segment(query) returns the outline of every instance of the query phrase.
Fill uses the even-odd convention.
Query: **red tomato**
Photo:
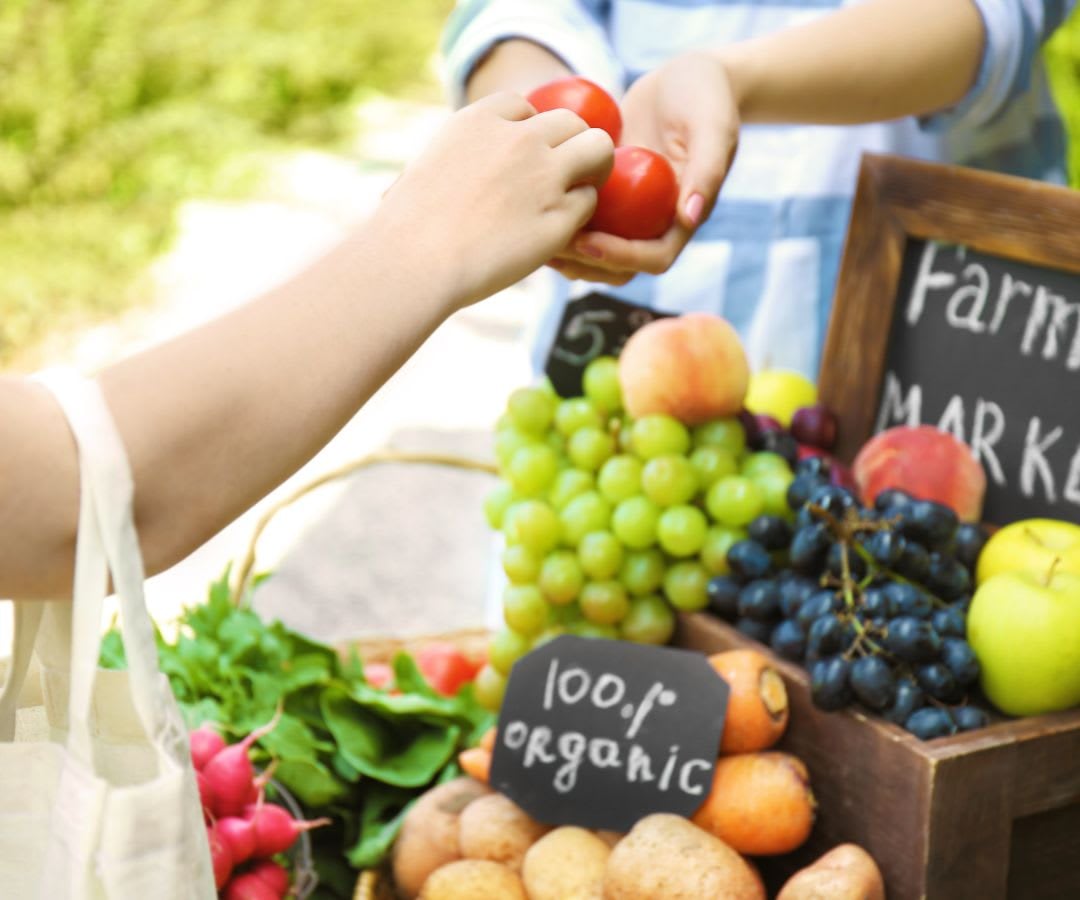
[[[554,81],[537,88],[526,99],[540,112],[560,108],[570,109],[590,126],[606,131],[617,145],[621,133],[622,123],[620,111],[617,103],[604,89],[589,80],[578,77],[568,77]]]
[[[587,228],[608,233],[629,239],[655,239],[663,235],[671,226],[675,218],[678,196],[678,184],[673,168],[665,157],[645,148],[629,146],[616,148],[612,173],[600,189],[595,212]]]
[[[446,696],[454,696],[463,684],[473,680],[479,667],[477,663],[469,659],[454,645],[448,642],[434,642],[423,647],[416,656],[417,665],[423,675],[436,691]]]

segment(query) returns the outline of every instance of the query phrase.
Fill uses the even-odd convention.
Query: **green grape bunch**
[[[512,391],[496,427],[494,445],[501,480],[485,500],[487,522],[503,537],[502,567],[506,580],[502,601],[505,628],[493,636],[489,650],[491,677],[506,678],[515,661],[538,644],[562,634],[666,645],[675,632],[677,612],[703,610],[708,604],[707,588],[710,578],[729,573],[727,550],[747,536],[747,525],[761,515],[793,517],[786,498],[793,472],[779,453],[749,451],[744,427],[737,418],[718,418],[690,428],[671,416],[656,414],[633,419],[623,409],[616,358],[605,356],[592,360],[584,371],[582,396],[560,398],[546,381]]]

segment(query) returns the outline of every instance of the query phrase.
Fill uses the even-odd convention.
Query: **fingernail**
[[[691,224],[695,226],[699,224],[702,214],[704,206],[704,197],[699,193],[694,193],[688,199],[685,206],[685,213],[688,220]]]
[[[575,246],[576,251],[583,254],[596,259],[603,259],[603,251],[595,245],[587,241],[580,241]]]

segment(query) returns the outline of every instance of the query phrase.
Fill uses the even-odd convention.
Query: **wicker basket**
[[[411,453],[384,451],[352,461],[307,483],[268,508],[258,520],[236,575],[232,591],[233,602],[239,604],[249,589],[255,569],[257,545],[262,533],[276,515],[297,500],[319,487],[334,482],[368,466],[386,463],[398,463],[435,465],[490,474],[496,474],[496,468],[488,463],[445,454]],[[402,637],[383,636],[363,637],[337,643],[336,648],[344,657],[355,652],[366,662],[390,662],[398,652],[404,651],[414,655],[426,645],[435,642],[450,642],[468,656],[477,656],[485,651],[490,633],[484,629],[472,628],[437,634]],[[396,896],[388,870],[375,869],[361,872],[356,884],[353,896],[354,900],[395,900]]]

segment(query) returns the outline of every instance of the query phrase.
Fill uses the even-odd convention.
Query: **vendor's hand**
[[[417,160],[411,164],[384,197],[372,225],[392,235],[390,244],[402,247],[434,286],[447,288],[450,307],[464,306],[509,286],[551,259],[589,219],[596,205],[596,188],[611,172],[613,147],[610,137],[602,130],[592,129],[567,109],[538,113],[519,95],[504,93],[488,96],[455,113]]]
[[[640,272],[660,274],[669,269],[699,224],[708,217],[735,154],[740,121],[727,73],[719,58],[702,51],[682,54],[637,80],[620,103],[624,122],[621,144],[644,146],[665,155],[673,165],[680,185],[676,222],[662,237],[654,240],[628,240],[596,231],[583,232],[548,264],[568,277],[621,285]]]

